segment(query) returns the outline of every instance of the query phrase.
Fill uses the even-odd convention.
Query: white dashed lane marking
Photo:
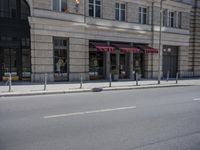
[[[115,108],[103,109],[97,110],[82,112],[78,112],[72,113],[62,114],[47,116],[42,117],[45,119],[55,118],[64,117],[77,116],[89,114],[100,113],[115,111],[125,110],[132,109],[136,109],[136,106],[132,106],[128,107]]]
[[[195,101],[200,101],[200,98],[194,98],[196,99],[192,99]]]

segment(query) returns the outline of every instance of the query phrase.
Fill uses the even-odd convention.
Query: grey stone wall
[[[37,8],[41,9],[52,10],[52,0],[33,0],[33,8]]]
[[[82,73],[83,77],[83,80],[88,80],[89,78],[89,41],[85,39],[77,38],[70,38],[69,41],[69,69],[69,80],[72,81],[76,80],[80,80],[80,76]]]
[[[200,43],[199,45],[200,41],[200,8],[193,8],[191,12],[191,19],[190,26],[191,26],[190,30],[191,36],[190,40],[189,57],[189,68],[194,77],[199,77],[200,75]]]
[[[44,79],[44,74],[47,73],[48,75],[48,81],[54,81],[53,74],[53,49],[52,36],[47,36],[35,34],[32,31],[31,38],[31,61],[32,67],[31,65],[32,71],[32,81],[43,81]]]
[[[181,27],[182,29],[186,29],[189,30],[190,26],[190,13],[188,13],[182,12],[181,23]]]
[[[189,63],[188,65],[189,61],[189,46],[181,46],[179,47],[178,60],[178,67],[179,75],[181,78],[190,77],[191,75],[191,73],[189,71]]]

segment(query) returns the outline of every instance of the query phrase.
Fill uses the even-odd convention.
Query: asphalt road
[[[102,92],[96,93],[89,93],[60,95],[24,97],[0,98],[0,150],[200,150],[200,86],[190,87],[167,88],[155,89],[150,89],[123,91]]]

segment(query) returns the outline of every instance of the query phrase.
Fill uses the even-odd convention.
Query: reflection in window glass
[[[67,1],[68,0],[61,0],[61,7],[62,7],[61,11],[64,12],[68,12]]]
[[[54,70],[55,80],[63,80],[67,79],[68,67],[68,57],[67,53],[68,49],[68,43],[66,39],[64,38],[54,38]]]

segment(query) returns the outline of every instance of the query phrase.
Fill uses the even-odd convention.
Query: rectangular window
[[[68,12],[67,0],[53,0],[53,10],[55,11],[64,12]]]
[[[89,0],[89,16],[93,17],[97,17],[100,18],[101,16],[101,0]]]
[[[60,0],[53,0],[53,10],[58,11],[60,11]]]
[[[167,12],[169,12],[165,9],[163,12],[163,26],[167,27]]]
[[[126,19],[126,5],[125,4],[117,3],[115,5],[115,19],[119,21],[125,21]]]
[[[168,16],[169,22],[169,27],[175,27],[175,12],[169,12],[169,18]]]
[[[68,40],[65,38],[59,38],[55,37],[53,41],[54,47],[54,74],[55,80],[67,80],[68,78]]]
[[[139,7],[139,23],[142,24],[147,24],[147,8],[141,7]]]
[[[182,22],[181,24],[182,21],[182,13],[180,12],[178,12],[178,28],[182,28],[181,27]]]

